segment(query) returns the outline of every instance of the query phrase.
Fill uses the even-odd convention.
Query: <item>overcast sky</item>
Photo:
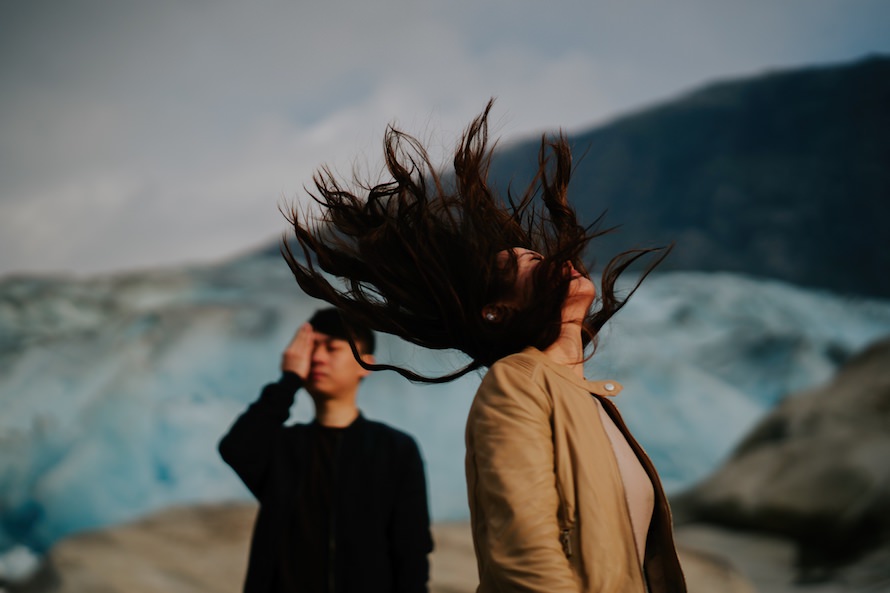
[[[872,52],[890,54],[890,2],[883,0],[701,0],[548,1],[536,0],[325,0],[236,2],[232,0],[33,1],[5,4],[0,29],[0,275],[24,271],[88,274],[140,267],[221,260],[276,238],[287,228],[277,206],[299,198],[314,169],[325,162],[346,173],[356,160],[376,170],[381,136],[390,121],[440,147],[450,149],[463,126],[495,95],[494,131],[506,141],[553,129],[579,130],[674,96],[707,82],[783,68],[854,60]]]

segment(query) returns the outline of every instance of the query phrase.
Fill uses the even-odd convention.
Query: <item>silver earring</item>
[[[485,314],[485,319],[488,321],[493,321],[496,319],[496,315],[492,312],[489,312]]]

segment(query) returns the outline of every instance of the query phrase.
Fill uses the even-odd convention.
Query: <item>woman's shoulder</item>
[[[484,389],[507,389],[523,391],[565,392],[576,391],[583,393],[596,393],[600,395],[615,395],[622,389],[615,381],[590,381],[575,375],[573,370],[550,360],[545,353],[533,347],[529,347],[522,351],[503,358],[492,365],[481,383]]]
[[[540,376],[544,367],[541,359],[542,355],[539,351],[532,349],[527,349],[520,352],[506,356],[493,364],[483,378],[480,387],[480,392],[484,393],[490,391],[507,391],[511,392],[535,390],[540,382]]]
[[[486,376],[494,375],[509,374],[511,375],[518,374],[524,375],[530,378],[537,374],[541,368],[543,363],[542,358],[544,355],[536,349],[528,348],[522,351],[512,354],[498,360],[491,366]]]

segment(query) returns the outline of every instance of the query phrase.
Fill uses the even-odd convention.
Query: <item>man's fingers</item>
[[[284,351],[282,358],[282,370],[294,372],[305,379],[308,373],[311,360],[314,341],[314,333],[312,327],[309,323],[304,323],[298,330]]]
[[[296,332],[288,346],[288,349],[300,345],[304,345],[312,340],[312,334],[313,332],[312,327],[308,322],[301,325]]]

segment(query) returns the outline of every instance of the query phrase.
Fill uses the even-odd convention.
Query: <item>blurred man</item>
[[[424,469],[417,443],[410,436],[378,422],[364,419],[355,402],[361,380],[370,373],[355,360],[349,343],[350,331],[362,360],[373,363],[374,333],[364,328],[345,325],[336,309],[321,309],[300,328],[282,356],[280,381],[266,386],[257,400],[238,418],[219,444],[219,452],[259,501],[244,589],[245,593],[290,592],[426,592],[429,570],[428,555],[432,550]],[[316,406],[314,422],[285,427],[296,393],[303,386]]]

